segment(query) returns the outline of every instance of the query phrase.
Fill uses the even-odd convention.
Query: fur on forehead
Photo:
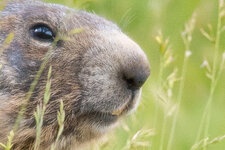
[[[117,26],[117,25],[110,21],[104,19],[94,14],[89,13],[85,11],[68,8],[68,7],[57,4],[48,3],[44,3],[40,1],[34,0],[7,0],[6,5],[3,11],[1,14],[2,17],[11,16],[13,13],[19,15],[17,14],[29,13],[34,14],[34,10],[36,15],[37,16],[43,14],[44,14],[50,18],[52,18],[48,20],[54,20],[55,18],[55,22],[60,21],[57,19],[61,19],[61,23],[63,23],[66,28],[65,22],[69,25],[71,24],[81,28],[81,27],[85,28],[86,27],[92,30],[107,30],[111,31],[112,30],[116,30],[120,31],[120,30]]]

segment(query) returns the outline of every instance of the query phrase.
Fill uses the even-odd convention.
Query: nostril
[[[133,78],[127,79],[125,76],[124,79],[125,80],[127,84],[127,88],[130,89],[134,89],[135,85],[135,82]]]
[[[138,90],[143,85],[146,80],[148,76],[147,76],[143,74],[135,74],[137,75],[127,74],[128,75],[124,74],[123,79],[126,83],[127,84],[127,88],[134,91],[134,90]]]

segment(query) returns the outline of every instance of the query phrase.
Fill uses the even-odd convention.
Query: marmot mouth
[[[81,118],[85,118],[86,121],[87,119],[87,121],[92,123],[93,122],[98,123],[98,124],[103,126],[107,126],[111,125],[111,124],[116,122],[118,120],[119,116],[113,115],[111,113],[103,112],[93,111],[82,115]]]
[[[119,117],[127,113],[133,109],[139,98],[136,97],[140,94],[139,91],[140,90],[137,90],[132,92],[132,96],[130,100],[126,103],[121,108],[116,110],[111,113],[111,114]]]
[[[116,115],[115,112],[109,112],[93,111],[82,115],[83,118],[85,116],[86,119],[91,122],[95,122],[103,126],[108,126],[114,123],[122,116],[128,112],[131,108],[129,107],[131,102],[128,102],[128,103],[123,109],[122,111],[121,109],[119,113],[119,109]]]
[[[119,108],[114,111],[110,112],[98,111],[92,111],[84,113],[81,117],[82,118],[86,118],[84,119],[91,123],[93,122],[98,123],[100,125],[104,126],[108,126],[116,122],[118,119],[127,114],[132,110],[136,107],[134,106],[139,102],[137,102],[139,98],[138,98],[140,94],[139,91],[135,91],[137,92],[133,92],[131,97],[123,106]]]

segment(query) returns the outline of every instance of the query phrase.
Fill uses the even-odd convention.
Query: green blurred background
[[[173,146],[172,150],[188,150],[195,142],[196,135],[199,127],[201,117],[209,95],[210,85],[210,81],[206,76],[206,69],[200,67],[206,57],[211,65],[215,49],[214,45],[207,40],[200,32],[200,28],[206,28],[208,24],[212,24],[214,31],[216,30],[218,9],[218,0],[73,0],[48,0],[48,2],[59,3],[75,8],[84,9],[88,11],[93,12],[110,20],[118,24],[124,32],[140,45],[146,53],[151,65],[151,75],[143,90],[143,94],[141,103],[136,113],[131,116],[123,122],[124,126],[116,129],[110,134],[109,141],[104,144],[101,149],[110,149],[119,150],[125,147],[129,141],[140,129],[152,129],[155,110],[155,104],[154,89],[157,85],[159,68],[159,60],[160,56],[159,47],[154,37],[161,31],[164,36],[169,38],[171,47],[175,56],[175,60],[171,66],[171,69],[176,66],[180,74],[183,61],[184,51],[184,45],[181,37],[181,33],[184,29],[184,25],[190,18],[195,11],[196,13],[196,25],[193,36],[191,47],[192,54],[189,60],[185,82],[185,86],[179,114],[173,142]],[[209,139],[225,134],[225,74],[223,73],[213,98],[209,132]],[[150,145],[146,147],[132,148],[135,149],[145,149],[158,150],[160,145],[159,141],[161,132],[164,108],[160,106],[157,127],[155,130],[155,136],[144,140],[149,141]],[[225,150],[225,140],[206,148],[209,150]],[[171,126],[171,120],[169,117],[165,137],[164,150],[168,141],[168,136]],[[223,34],[221,38],[221,47],[220,52],[225,51],[225,35]],[[174,92],[174,103],[176,103],[176,95],[179,82],[175,85]],[[126,124],[128,129],[126,129]]]

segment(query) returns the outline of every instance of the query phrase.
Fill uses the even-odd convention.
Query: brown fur
[[[126,84],[122,79],[123,70],[128,70],[132,73],[138,68],[140,72],[145,72],[147,77],[149,74],[149,67],[147,59],[141,48],[120,31],[120,30],[115,24],[95,15],[82,11],[74,10],[63,6],[35,1],[25,1],[14,0],[8,1],[0,16],[0,46],[2,49],[2,45],[9,33],[13,33],[14,37],[9,46],[5,49],[0,57],[0,63],[2,67],[0,71],[0,142],[5,143],[8,134],[12,129],[19,111],[34,78],[47,51],[52,48],[53,52],[42,74],[29,102],[17,132],[13,141],[13,150],[26,150],[33,149],[36,133],[35,120],[32,113],[36,110],[37,105],[42,103],[45,89],[47,73],[49,66],[52,66],[52,74],[51,97],[46,109],[42,131],[41,140],[41,150],[48,149],[55,140],[58,131],[57,116],[57,112],[59,109],[59,101],[63,99],[66,115],[64,125],[64,130],[57,146],[57,150],[65,150],[76,149],[83,144],[102,135],[113,124],[122,116],[135,107],[137,103],[140,90],[131,91],[126,88]],[[29,32],[30,27],[38,23],[43,23],[49,26],[54,32],[63,37],[68,37],[57,42],[56,46],[52,46],[50,43],[42,42],[32,38]],[[117,110],[124,110],[119,116],[114,116],[108,115]],[[75,34],[69,32],[82,27],[82,32]]]

